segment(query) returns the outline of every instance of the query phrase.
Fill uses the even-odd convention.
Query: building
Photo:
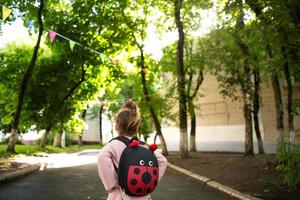
[[[206,74],[200,89],[200,93],[204,96],[198,98],[197,105],[201,108],[197,110],[197,116],[196,139],[197,149],[201,151],[240,152],[244,152],[244,146],[245,136],[244,129],[243,102],[234,101],[228,98],[224,98],[220,93],[219,85],[214,75]],[[260,92],[261,98],[261,107],[259,115],[260,119],[260,127],[266,153],[275,153],[277,140],[276,129],[276,114],[274,96],[271,83],[268,82],[263,84]],[[162,131],[166,141],[167,145],[169,151],[179,151],[179,129],[175,126],[171,127],[162,125]],[[83,138],[84,141],[99,141],[99,117],[94,120],[87,120],[88,127],[85,131]],[[112,125],[104,115],[103,128],[103,134],[104,142],[108,141],[112,138],[111,129]],[[295,140],[300,142],[300,116],[294,118],[294,121],[296,135]],[[287,95],[287,90],[285,85],[281,83],[282,86],[283,100],[286,107]],[[294,86],[294,96],[300,97],[300,84],[296,83]],[[255,132],[253,132],[254,148],[255,152],[258,152]],[[287,130],[288,125],[286,109],[285,110],[285,129]],[[153,133],[148,141],[151,143],[154,136]],[[174,111],[178,109],[178,105],[175,105]],[[288,132],[285,131],[286,137],[288,137]]]
[[[233,101],[228,98],[224,98],[220,93],[219,85],[214,75],[206,74],[199,92],[204,96],[197,99],[197,106],[201,107],[197,111],[197,115],[196,140],[197,150],[204,151],[215,151],[244,152],[244,146],[245,136],[244,129],[243,102]],[[266,153],[275,153],[277,140],[276,129],[276,114],[274,96],[271,83],[264,83],[261,89],[261,107],[259,115],[260,119],[260,127]],[[163,133],[167,141],[168,150],[179,150],[179,132],[178,128],[172,127],[163,127]],[[295,131],[296,133],[295,139],[298,143],[300,140],[300,116],[294,118]],[[297,82],[294,86],[294,97],[300,97],[300,86]],[[283,100],[286,107],[287,95],[287,91],[286,87],[283,83],[282,86]],[[257,148],[255,131],[253,135],[255,152],[258,152]],[[284,117],[286,130],[288,126],[287,113],[285,108],[285,115]],[[285,137],[288,137],[288,132],[285,131]]]

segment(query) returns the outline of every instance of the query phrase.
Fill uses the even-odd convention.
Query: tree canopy
[[[2,133],[23,133],[33,129],[39,131],[67,132],[81,134],[84,120],[82,114],[91,101],[97,105],[95,110],[106,109],[106,113],[113,116],[124,99],[133,97],[141,108],[143,122],[140,133],[147,136],[155,130],[163,142],[163,132],[160,125],[171,118],[179,126],[181,137],[180,154],[182,159],[188,156],[187,126],[196,127],[195,109],[200,106],[195,102],[200,95],[199,90],[206,74],[212,74],[217,78],[222,95],[243,103],[246,142],[245,154],[253,155],[252,123],[259,121],[258,116],[260,105],[260,82],[271,82],[275,100],[278,143],[283,143],[284,111],[288,113],[288,130],[291,143],[295,134],[294,118],[299,108],[299,102],[293,89],[293,83],[299,79],[300,42],[299,1],[293,0],[285,1],[281,0],[273,1],[243,0],[226,1],[174,0],[172,4],[167,1],[147,0],[110,0],[106,1],[84,0],[58,1],[59,0],[37,1],[30,0],[18,1],[5,0],[0,3],[13,11],[5,20],[0,21],[0,25],[13,22],[20,18],[26,26],[30,24],[29,37],[33,41],[27,43],[16,41],[8,43],[0,49],[0,128]],[[205,20],[204,12],[213,14],[210,30],[204,34],[199,34]],[[283,97],[281,89],[284,81],[287,86],[287,97]],[[173,36],[177,36],[168,44],[164,44],[163,38]],[[159,44],[153,51],[149,52],[151,40]],[[173,109],[177,102],[179,109]],[[186,123],[189,116],[192,123]],[[102,106],[104,102],[108,102],[107,106]],[[288,102],[285,109],[283,102]],[[195,128],[190,134],[195,135]]]

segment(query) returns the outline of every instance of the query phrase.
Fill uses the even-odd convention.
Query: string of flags
[[[93,52],[98,54],[99,55],[102,62],[104,61],[106,57],[105,56],[104,54],[89,47],[83,45],[65,36],[45,27],[44,27],[48,32],[50,42],[52,43],[54,42],[56,37],[58,36],[68,41],[69,41],[69,46],[72,52],[75,46],[76,45],[80,46]],[[12,10],[7,7],[3,5],[2,8],[2,20],[5,21],[9,16],[12,12]],[[35,23],[31,20],[29,20],[27,26],[30,33],[32,32],[35,25]],[[148,74],[148,70],[146,69],[141,69],[145,76],[146,75]]]
[[[48,32],[49,38],[51,43],[53,43],[55,40],[56,36],[58,36],[64,39],[69,41],[69,46],[72,52],[75,46],[76,45],[80,46],[93,52],[99,54],[101,60],[104,61],[105,57],[104,54],[100,53],[100,52],[93,49],[89,47],[83,45],[78,42],[75,41],[69,38],[54,31],[45,27],[44,27]],[[7,7],[3,5],[2,8],[2,20],[5,21],[9,16],[12,12],[12,10]],[[27,26],[30,33],[32,32],[35,25],[35,23],[31,20],[29,20]]]
[[[44,26],[44,29],[48,31],[49,39],[52,44],[54,42],[56,37],[58,36],[68,41],[69,41],[69,46],[72,52],[75,46],[76,45],[80,46],[93,52],[98,54],[99,55],[102,62],[106,59],[105,55],[102,53],[84,45],[69,38],[50,29]],[[12,10],[7,7],[3,5],[2,6],[2,20],[5,21],[9,16],[12,12]],[[30,33],[32,32],[35,25],[35,23],[31,20],[29,20],[27,26],[28,30]],[[146,69],[142,69],[142,71],[146,76],[148,72],[148,70]],[[37,26],[39,26],[38,23]],[[1,7],[1,3],[0,5]]]

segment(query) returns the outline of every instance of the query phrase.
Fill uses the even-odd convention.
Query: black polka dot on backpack
[[[146,173],[143,173],[142,177],[142,181],[146,184],[148,184],[151,180],[151,174],[148,172],[144,172]]]
[[[136,193],[141,193],[142,192],[142,188],[138,188],[136,191]]]
[[[133,186],[137,184],[138,181],[136,179],[132,179],[131,181],[131,185],[133,185]]]
[[[134,171],[134,172],[136,175],[140,174],[140,169],[139,168],[135,168]]]

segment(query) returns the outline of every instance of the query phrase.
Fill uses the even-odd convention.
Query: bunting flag
[[[160,92],[158,91],[156,94],[156,95],[159,99],[161,96]]]
[[[53,43],[54,40],[56,36],[56,32],[52,31],[49,31],[49,35],[51,43]]]
[[[146,75],[147,75],[148,71],[147,69],[142,69],[143,74]]]
[[[72,51],[73,51],[74,45],[75,47],[75,42],[71,40],[69,40],[69,45]]]
[[[2,6],[2,18],[4,22],[6,18],[11,14],[12,10],[4,6]]]
[[[100,58],[103,63],[105,60],[105,55],[101,53],[99,54],[100,56]]]
[[[29,32],[31,32],[34,26],[34,22],[30,20],[28,22],[28,26]]]

